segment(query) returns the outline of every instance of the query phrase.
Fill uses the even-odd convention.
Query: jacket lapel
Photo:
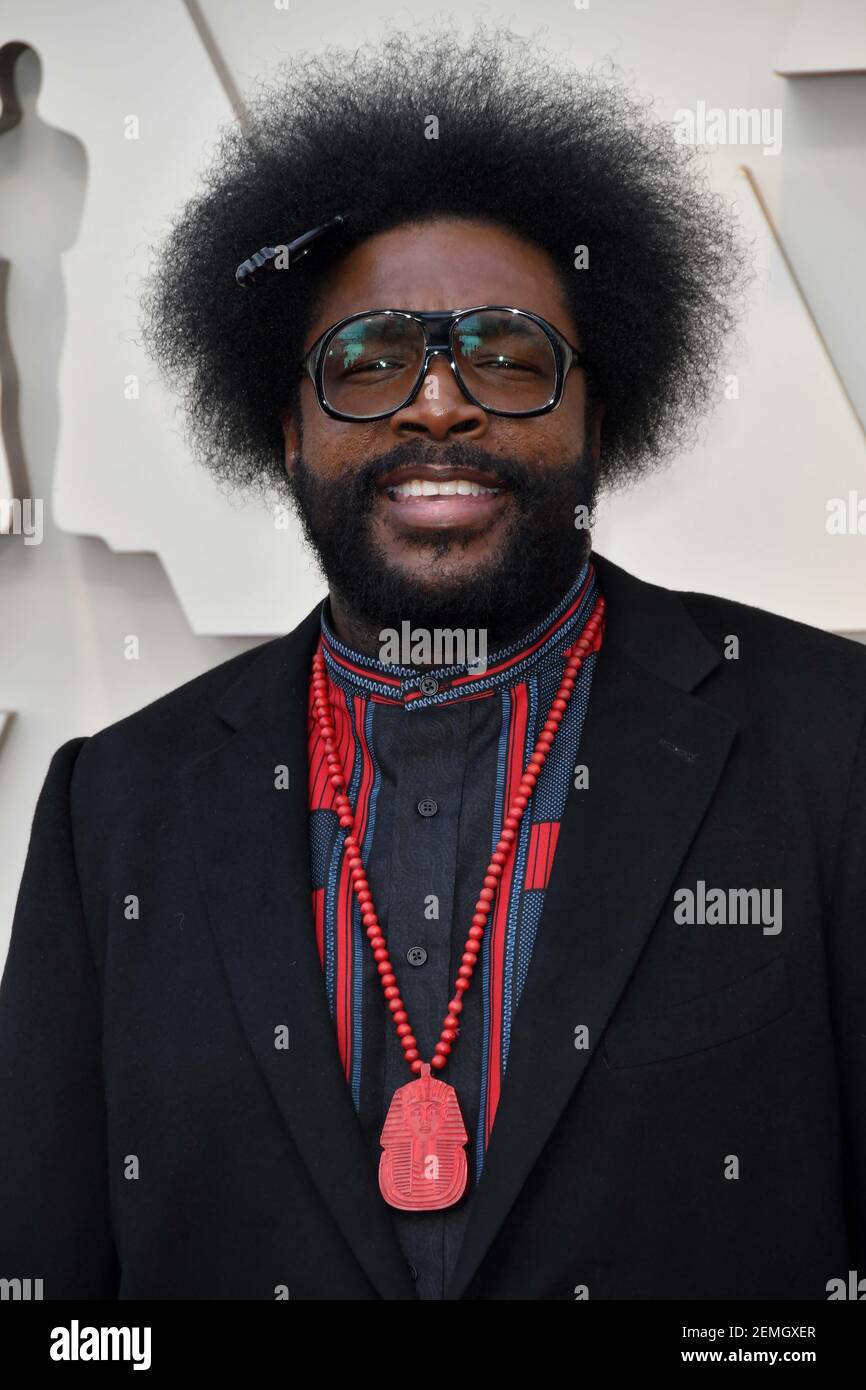
[[[197,865],[211,923],[241,1023],[312,1181],[375,1288],[386,1299],[418,1298],[377,1181],[341,1065],[313,928],[308,835],[307,696],[310,664],[319,630],[318,607],[292,634],[265,645],[216,705],[215,745],[185,768],[182,777]],[[274,784],[281,765],[288,770],[288,789],[278,789]],[[288,1049],[275,1047],[276,1030],[288,1028]]]
[[[594,555],[608,610],[605,641],[596,667],[579,757],[589,770],[589,789],[569,792],[532,960],[515,1021],[505,1080],[480,1183],[473,1197],[463,1244],[446,1296],[454,1300],[464,1294],[592,1057],[604,1029],[626,985],[714,793],[738,726],[734,719],[689,693],[722,659],[695,626],[677,594],[642,582]],[[589,1029],[589,1046],[578,1051],[573,1044],[576,1026]]]

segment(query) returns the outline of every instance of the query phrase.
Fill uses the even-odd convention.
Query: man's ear
[[[287,474],[292,477],[300,454],[301,440],[301,434],[300,427],[296,412],[287,406],[279,410],[279,416],[283,432],[285,445],[284,454],[284,462]]]

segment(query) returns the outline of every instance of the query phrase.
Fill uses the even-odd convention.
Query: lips
[[[473,468],[426,465],[410,465],[396,470],[379,480],[378,489],[386,500],[386,512],[394,520],[417,526],[437,528],[464,527],[485,522],[501,507],[507,489],[493,472]]]
[[[383,476],[377,484],[379,491],[391,492],[396,489],[403,490],[412,483],[429,484],[434,490],[417,491],[414,495],[436,495],[443,488],[441,495],[475,495],[475,488],[487,491],[503,491],[503,485],[494,473],[476,468],[447,466],[430,464],[407,465]],[[473,491],[468,493],[465,487],[450,488],[450,484],[468,484]]]

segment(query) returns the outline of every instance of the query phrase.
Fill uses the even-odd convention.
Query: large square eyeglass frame
[[[413,401],[427,375],[431,358],[437,354],[446,354],[451,370],[463,395],[486,413],[513,418],[532,417],[550,412],[560,404],[566,379],[572,367],[586,368],[586,356],[549,322],[536,314],[504,305],[481,305],[454,311],[418,311],[387,309],[368,309],[348,316],[326,329],[309,349],[297,370],[309,375],[315,387],[320,408],[330,417],[341,421],[363,423],[389,418]],[[417,378],[403,400],[392,408],[377,414],[360,416],[340,411],[330,404],[325,395],[323,377],[327,349],[334,337],[349,324],[375,314],[409,319],[421,324],[425,337],[425,351]],[[462,378],[454,356],[454,334],[461,319],[485,311],[502,312],[530,320],[541,328],[551,345],[555,366],[555,381],[550,397],[541,406],[528,410],[511,411],[487,406],[474,395]]]

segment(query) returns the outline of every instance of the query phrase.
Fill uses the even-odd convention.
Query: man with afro
[[[857,644],[711,595],[669,591],[630,575],[591,548],[597,500],[681,452],[719,392],[721,364],[749,282],[749,256],[733,215],[707,187],[699,157],[613,74],[576,72],[508,33],[432,31],[293,60],[223,135],[201,185],[173,222],[143,292],[144,341],[184,409],[192,452],[224,484],[292,504],[328,584],[328,597],[291,632],[228,661],[108,728],[57,750],[38,804],[0,999],[0,1272],[40,1275],[46,1299],[819,1299],[866,1260],[866,743],[866,655]]]

